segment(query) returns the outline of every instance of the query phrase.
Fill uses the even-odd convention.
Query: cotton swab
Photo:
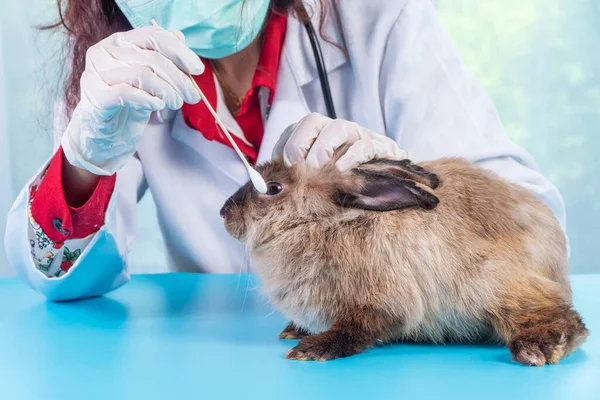
[[[264,194],[267,192],[267,186],[261,175],[250,165],[237,145],[213,108],[191,75],[192,74],[187,74],[196,89],[200,95],[201,99],[205,104],[219,126],[224,133],[239,157],[246,167],[250,179],[254,187],[259,193]],[[154,27],[160,27],[153,18],[151,22]]]

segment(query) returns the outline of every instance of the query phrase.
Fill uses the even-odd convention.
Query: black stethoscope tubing
[[[304,23],[311,44],[317,68],[322,91],[325,104],[329,118],[335,119],[337,117],[331,93],[329,82],[321,49],[314,27],[309,19],[305,24]]]

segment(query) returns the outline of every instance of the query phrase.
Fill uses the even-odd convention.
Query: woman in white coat
[[[430,0],[367,1],[229,0],[225,2],[195,1],[71,0],[61,11],[61,23],[70,33],[70,72],[64,98],[57,110],[55,121],[56,152],[19,194],[9,214],[5,248],[14,269],[29,285],[54,301],[101,295],[127,282],[127,254],[134,240],[136,204],[148,189],[153,193],[172,271],[239,272],[245,249],[226,234],[218,211],[227,197],[248,180],[246,170],[211,118],[187,74],[192,74],[250,162],[262,162],[276,156],[291,164],[304,159],[315,168],[327,161],[334,147],[347,140],[355,143],[338,167],[345,170],[371,158],[411,158],[416,161],[447,156],[462,156],[532,191],[549,204],[564,227],[564,207],[558,191],[537,171],[531,156],[506,138],[494,106],[461,60],[442,27]],[[311,21],[316,27],[338,120],[329,120],[312,47],[304,23]],[[148,26],[154,18],[162,28]]]

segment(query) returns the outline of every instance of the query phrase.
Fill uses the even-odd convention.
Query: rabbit
[[[288,168],[280,159],[260,164],[257,169],[269,184],[267,194],[259,194],[249,182],[227,200],[220,212],[228,234],[245,243],[269,301],[291,321],[279,338],[301,340],[285,354],[287,359],[324,361],[355,355],[373,346],[403,341],[436,343],[490,341],[507,345],[515,362],[534,366],[554,364],[579,347],[589,334],[578,312],[573,309],[569,281],[566,237],[551,210],[531,192],[461,158],[446,158],[415,164],[408,160],[396,161],[376,159],[345,173],[339,172],[333,163],[348,149],[346,144],[336,152],[332,161],[321,169],[310,169],[302,162]]]

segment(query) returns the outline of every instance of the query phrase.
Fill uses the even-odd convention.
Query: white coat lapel
[[[291,65],[294,78],[299,87],[318,79],[318,69],[308,34],[304,25],[296,18],[290,15],[288,22],[285,41],[283,50]],[[311,16],[311,21],[316,32],[319,37],[319,42],[322,52],[326,71],[331,72],[340,67],[347,62],[347,55],[343,50],[330,43],[320,36],[320,15],[319,2],[311,1],[305,1],[307,10],[314,10]],[[345,46],[345,41],[338,23],[338,16],[333,1],[331,6],[323,28],[323,34],[330,41]]]
[[[213,165],[217,169],[236,182],[241,185],[248,181],[248,175],[245,167],[233,149],[218,142],[207,140],[202,133],[189,127],[184,121],[182,113],[178,112],[173,124],[171,134],[172,138],[190,147],[198,153]]]
[[[289,16],[287,30],[277,77],[277,88],[272,106],[266,124],[262,143],[258,156],[258,162],[270,160],[272,151],[277,141],[285,128],[301,119],[312,111],[316,107],[312,107],[308,104],[303,91],[303,86],[318,78],[318,71],[309,38],[304,25],[296,17]],[[347,56],[342,50],[319,38],[327,73],[339,68],[347,62]],[[336,43],[343,43],[343,38],[336,24],[336,15],[329,15],[324,31],[327,37]],[[319,11],[316,4],[312,1],[306,6],[315,11],[311,19],[317,31],[319,24]]]
[[[259,152],[257,162],[260,163],[271,159],[271,154],[274,147],[281,134],[285,128],[310,113],[310,110],[302,93],[301,87],[298,86],[293,78],[291,66],[287,58],[283,52],[278,73],[277,82],[277,88],[268,118],[264,126],[264,133],[263,138]]]
[[[202,156],[216,168],[234,181],[241,185],[248,181],[248,175],[244,166],[233,149],[218,142],[209,140],[200,132],[189,127],[184,121],[182,112],[180,110],[176,115],[171,133],[172,138],[190,147]],[[215,76],[213,78],[216,86],[217,94],[217,113],[225,126],[226,126],[231,134],[246,141],[239,126],[227,108],[222,91]]]

